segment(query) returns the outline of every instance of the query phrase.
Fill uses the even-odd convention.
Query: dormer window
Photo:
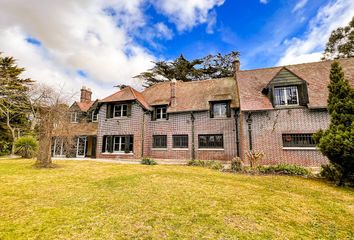
[[[210,117],[213,118],[220,118],[231,117],[230,101],[220,101],[218,102],[210,102]]]
[[[91,121],[93,122],[97,122],[98,120],[98,113],[96,111],[92,111],[91,116]]]
[[[128,110],[128,104],[117,104],[119,105],[114,105],[114,109],[113,114],[114,117],[122,117],[127,116]]]
[[[78,116],[77,112],[72,112],[70,116],[70,119],[71,123],[78,123]]]
[[[167,120],[168,118],[167,109],[167,105],[162,105],[160,106],[155,106],[155,107],[152,113],[152,118],[153,122],[155,120]]]
[[[282,106],[299,105],[299,100],[298,87],[296,86],[287,86],[285,87],[274,87],[274,104],[277,106]]]

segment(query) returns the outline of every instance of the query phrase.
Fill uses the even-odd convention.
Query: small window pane
[[[226,115],[227,107],[227,103],[214,103],[213,105],[213,109],[214,117],[225,117]]]
[[[286,87],[276,87],[274,90],[274,104],[277,105],[297,105],[298,103],[298,91],[297,86],[288,86]]]
[[[159,106],[161,107],[157,107],[155,108],[156,114],[156,119],[166,119],[167,117],[167,107],[165,106]]]

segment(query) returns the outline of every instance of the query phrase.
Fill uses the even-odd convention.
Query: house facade
[[[309,166],[319,166],[329,161],[317,150],[311,135],[318,130],[328,128],[330,118],[326,110],[331,61],[319,62],[251,70],[240,70],[238,61],[235,66],[235,77],[191,82],[176,81],[159,83],[140,92],[129,86],[101,100],[93,102],[83,90],[80,101],[71,106],[74,120],[76,112],[86,120],[77,123],[73,122],[77,131],[76,157],[91,157],[117,159],[138,159],[145,156],[157,159],[172,159],[184,161],[191,159],[228,161],[237,156],[245,159],[247,151],[260,151],[265,153],[262,164],[274,164],[285,163]],[[354,86],[354,58],[339,60],[350,83]],[[91,115],[91,121],[86,119]]]

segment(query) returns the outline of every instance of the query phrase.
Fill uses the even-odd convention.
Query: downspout
[[[194,114],[195,113],[191,112],[191,119],[192,127],[191,125],[192,137],[192,149],[191,156],[192,160],[195,160],[195,128],[194,130],[195,126],[194,124],[195,120]]]
[[[249,150],[251,151],[253,150],[252,137],[252,123],[251,112],[248,112],[248,116],[246,121],[248,125],[248,129],[249,143]]]
[[[235,120],[236,138],[236,149],[237,151],[236,156],[239,157],[240,157],[240,148],[239,131],[239,115],[240,117],[239,110],[238,112],[235,108],[235,112],[234,116]]]
[[[145,117],[146,111],[143,111],[142,127],[141,138],[141,156],[143,159],[144,155],[144,139],[145,133],[144,135],[145,131]]]

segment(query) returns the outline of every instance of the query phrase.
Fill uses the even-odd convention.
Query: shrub
[[[154,159],[146,157],[145,157],[141,159],[141,164],[146,165],[157,165],[157,163]]]
[[[240,157],[236,157],[232,159],[231,162],[231,170],[237,172],[239,172],[243,170],[243,162],[241,158]]]
[[[251,163],[250,164],[251,168],[253,168],[257,167],[258,163],[261,161],[265,154],[262,152],[254,151],[250,151],[246,153],[247,160]]]
[[[288,164],[280,164],[278,165],[262,166],[258,166],[257,169],[259,173],[268,174],[277,174],[290,175],[307,176],[311,175],[311,171],[301,166]]]
[[[340,180],[341,176],[341,171],[339,166],[331,163],[330,164],[324,165],[321,166],[320,176],[325,178],[330,181],[334,182],[338,182]]]
[[[36,155],[38,147],[38,142],[34,137],[30,136],[24,136],[17,139],[16,138],[15,145],[15,150],[16,154],[17,154],[24,158],[32,158]]]
[[[0,143],[0,156],[9,155],[11,152],[11,144],[8,142],[4,140],[1,140]]]
[[[223,164],[219,162],[211,160],[191,160],[186,164],[189,166],[196,166],[203,167],[216,170],[222,170],[223,168]]]

